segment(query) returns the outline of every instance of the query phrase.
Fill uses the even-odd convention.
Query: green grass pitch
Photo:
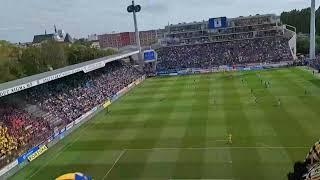
[[[15,175],[11,179],[15,180],[30,179],[52,179],[66,173],[75,172],[81,172],[93,176],[95,180],[106,179],[114,180],[121,179],[159,180],[178,179],[228,179],[256,180],[266,179],[271,180],[286,179],[286,175],[292,168],[293,163],[298,160],[303,160],[310,148],[319,138],[320,116],[320,81],[307,70],[300,68],[283,69],[245,72],[237,72],[147,79],[143,84],[133,90],[110,107],[110,115],[105,110],[63,140],[58,144]],[[233,145],[228,144],[227,139],[229,133],[232,134]],[[270,81],[270,87],[265,87],[264,81]],[[280,98],[281,105],[277,104]]]

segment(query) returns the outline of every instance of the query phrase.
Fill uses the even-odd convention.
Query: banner
[[[101,68],[105,66],[105,62],[97,62],[99,63],[95,63],[84,67],[83,70],[86,74],[87,73]]]
[[[48,150],[47,146],[45,145],[42,146],[35,152],[29,156],[28,155],[28,160],[31,162],[32,161],[38,157],[46,151]]]
[[[49,142],[53,141],[54,137],[52,136],[50,136],[47,141],[47,143],[51,143]]]
[[[66,131],[66,128],[64,128],[60,130],[60,134]]]
[[[9,94],[10,94],[24,90],[38,85],[37,81],[33,81],[28,83],[27,83],[7,89],[0,91],[0,97],[5,96]]]
[[[128,88],[126,87],[124,88],[117,93],[118,96],[121,96],[127,92],[128,92]]]
[[[94,107],[93,109],[84,114],[73,122],[76,124],[80,123],[83,119],[84,119],[89,116],[93,113],[98,110],[98,107]]]
[[[80,123],[83,119],[82,115],[81,117],[77,119],[74,121],[76,125],[77,124]]]
[[[135,82],[128,85],[128,87],[129,89],[133,87],[135,84]]]
[[[98,107],[94,107],[90,112],[89,115],[93,113],[98,110]]]
[[[54,133],[53,138],[54,140],[58,135],[59,137],[60,132],[59,134],[59,131],[58,131]]]
[[[15,161],[9,164],[0,170],[0,176],[4,175],[6,173],[12,169],[16,166],[18,165],[18,160],[15,160]]]
[[[39,150],[39,146],[37,146],[31,149],[26,153],[18,158],[18,164],[21,164],[23,162],[30,156]]]
[[[114,102],[120,97],[116,95],[111,98],[111,102]]]
[[[68,130],[72,128],[74,123],[73,121],[72,123],[71,123],[66,126],[66,130]]]
[[[173,76],[177,76],[179,74],[177,73],[171,73],[168,75]]]

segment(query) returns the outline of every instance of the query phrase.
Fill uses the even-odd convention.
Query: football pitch
[[[222,73],[199,75],[156,78],[148,79],[109,107],[110,113],[103,111],[37,159],[16,174],[10,179],[17,180],[31,179],[38,180],[53,179],[65,173],[80,172],[91,176],[96,180],[108,179],[112,180],[123,179],[156,180],[201,179],[224,180],[259,180],[264,179],[273,180],[286,179],[286,174],[292,170],[294,162],[305,158],[311,146],[319,139],[320,115],[320,80],[304,68],[288,68],[272,70]],[[228,141],[228,134],[232,134],[232,145]]]

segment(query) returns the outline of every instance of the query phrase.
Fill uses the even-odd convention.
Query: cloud
[[[26,29],[23,27],[0,27],[0,31],[18,31]]]
[[[150,0],[149,2],[143,5],[142,6],[142,11],[153,14],[156,13],[167,13],[167,12],[169,9],[168,5],[166,4],[168,3],[162,2],[158,2],[160,1],[156,2],[155,0]]]
[[[303,3],[301,4],[305,3],[305,0],[287,0],[289,4],[290,3]]]
[[[14,42],[23,41],[31,41],[34,34],[42,33],[46,29],[51,32],[54,24],[77,37],[85,36],[92,33],[100,33],[116,31],[133,31],[132,15],[126,12],[126,8],[131,2],[131,0],[53,0],[55,1],[41,0],[1,0],[0,12],[0,37]],[[252,14],[275,13],[280,14],[283,10],[299,9],[310,6],[310,0],[235,0],[136,0],[136,3],[142,5],[142,11],[138,14],[139,28],[145,30],[157,28],[163,28],[168,22],[173,23],[197,21],[206,20],[211,17],[227,16],[228,18],[233,17],[244,16]]]

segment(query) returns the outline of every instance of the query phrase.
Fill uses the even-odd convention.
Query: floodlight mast
[[[309,50],[310,60],[314,60],[315,58],[315,0],[311,0],[311,11],[310,28],[310,48]]]
[[[136,13],[141,11],[141,6],[139,5],[135,5],[135,4],[134,0],[132,0],[132,4],[127,7],[127,11],[130,13],[133,13],[133,17],[135,30],[136,41],[137,47],[138,45],[139,53],[138,57],[139,59],[139,63],[143,64],[141,63],[142,61],[142,50],[140,41],[140,37],[138,27],[136,15]]]
[[[139,49],[140,54],[141,53],[141,49],[140,38],[137,22],[136,13],[139,12],[140,10],[137,11],[136,7],[135,6],[135,4],[134,0],[132,2],[132,6],[134,7],[135,7],[135,9],[134,8],[133,15],[135,29],[136,39],[137,45]]]

